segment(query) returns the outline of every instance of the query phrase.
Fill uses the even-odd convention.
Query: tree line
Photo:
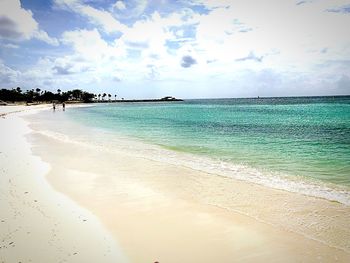
[[[15,102],[24,101],[28,103],[37,102],[48,102],[57,101],[62,102],[70,100],[77,101],[88,102],[92,102],[93,100],[104,101],[107,96],[109,101],[113,95],[104,93],[102,94],[95,94],[84,91],[79,89],[75,89],[67,91],[62,91],[58,89],[56,94],[50,91],[42,90],[39,88],[24,91],[19,87],[11,89],[0,89],[0,100],[8,102]],[[115,100],[118,95],[114,95]]]

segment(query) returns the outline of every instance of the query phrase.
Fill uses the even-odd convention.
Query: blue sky
[[[259,0],[177,0],[124,0],[0,0],[0,88],[10,88],[19,86],[23,89],[39,88],[53,91],[79,88],[96,93],[110,93],[126,98],[150,98],[170,95],[183,98],[232,97],[320,95],[350,94],[350,2],[341,0]]]

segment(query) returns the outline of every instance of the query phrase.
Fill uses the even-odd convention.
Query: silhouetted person
[[[53,104],[53,110],[57,109],[56,108],[56,106],[54,102]]]
[[[64,102],[62,103],[63,111],[65,111],[65,103]]]

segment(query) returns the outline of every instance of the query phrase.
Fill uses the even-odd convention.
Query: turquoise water
[[[44,111],[40,113],[40,118],[34,118],[32,122],[43,123],[41,133],[55,139],[76,143],[81,143],[104,150],[113,151],[120,151],[140,157],[184,166],[216,175],[256,183],[270,187],[328,199],[350,205],[350,96],[343,97],[274,98],[252,99],[229,99],[187,100],[183,102],[153,103],[126,103],[94,104],[88,107],[68,107],[64,113],[60,107],[54,112]]]
[[[308,98],[284,98],[191,100],[173,103],[149,103],[101,104],[93,107],[69,109],[65,114],[74,120],[88,126],[97,127],[133,138],[140,139],[147,143],[157,145],[173,151],[189,153],[222,162],[250,167],[261,171],[311,179],[343,185],[350,186],[350,97],[310,97]]]

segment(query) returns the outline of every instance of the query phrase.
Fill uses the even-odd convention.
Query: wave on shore
[[[257,184],[276,189],[302,194],[309,196],[316,197],[338,202],[350,206],[350,189],[345,186],[341,186],[330,183],[326,183],[301,177],[296,177],[292,178],[280,173],[272,173],[268,171],[263,171],[243,165],[234,164],[217,159],[186,153],[169,150],[159,146],[148,144],[139,140],[123,136],[117,137],[115,133],[112,134],[106,131],[99,130],[100,138],[105,138],[102,140],[95,140],[98,138],[89,136],[87,133],[78,137],[55,131],[49,130],[40,130],[38,132],[48,137],[73,144],[83,144],[94,149],[101,148],[105,150],[123,152],[126,154],[143,158],[175,165],[179,165],[200,171],[216,175]],[[90,135],[94,133],[90,131]],[[66,129],[68,131],[73,129]]]

